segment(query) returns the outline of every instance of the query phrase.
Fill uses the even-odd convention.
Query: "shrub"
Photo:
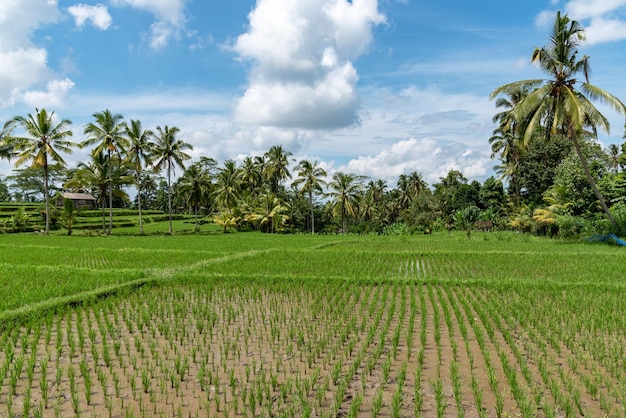
[[[394,223],[392,224],[387,226],[383,228],[382,234],[385,235],[411,235],[413,231],[406,224],[402,223]]]

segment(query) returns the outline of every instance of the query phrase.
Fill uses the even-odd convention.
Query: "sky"
[[[432,185],[454,168],[470,180],[482,180],[494,174],[489,143],[496,109],[488,94],[500,85],[520,80],[546,77],[529,59],[534,48],[546,45],[558,9],[585,26],[587,38],[579,51],[591,57],[591,82],[626,101],[626,0],[533,0],[512,2],[497,0],[470,2],[463,0],[229,0],[0,0],[0,122],[44,108],[71,122],[75,142],[84,141],[83,126],[93,120],[93,114],[108,109],[128,120],[139,119],[146,128],[178,126],[180,139],[193,145],[192,158],[211,157],[219,162],[262,154],[274,145],[282,145],[296,162],[304,158],[318,161],[330,175],[338,170],[385,180],[393,187],[399,175],[417,171]],[[624,117],[599,104],[611,123],[611,133],[598,136],[603,146],[624,141]],[[65,157],[69,167],[89,159],[86,149]],[[14,165],[1,160],[0,175],[9,175]]]

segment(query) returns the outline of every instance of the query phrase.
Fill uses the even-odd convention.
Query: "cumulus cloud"
[[[621,40],[626,39],[626,0],[570,0],[565,5],[564,10],[570,18],[577,20],[584,26],[587,38],[586,40],[588,44],[595,44]],[[537,25],[544,27],[552,23],[555,11],[542,11],[536,18]]]
[[[23,101],[33,107],[58,107],[62,106],[65,98],[74,85],[73,81],[67,78],[63,80],[53,80],[47,83],[46,90],[42,91],[38,90],[28,91],[23,94]]]
[[[155,16],[155,20],[150,29],[150,47],[155,50],[163,49],[173,37],[179,36],[181,31],[184,27],[185,19],[184,7],[187,0],[112,0],[111,4],[115,6],[129,6],[133,8],[151,13]]]
[[[603,16],[609,13],[617,12],[626,6],[626,0],[570,0],[565,7],[566,12],[574,19],[586,19],[586,18]]]
[[[443,140],[409,138],[396,142],[376,155],[362,156],[352,160],[339,170],[367,176],[371,178],[392,181],[397,180],[398,176],[415,171],[424,175],[424,179],[430,184],[436,183],[452,169],[461,171],[467,178],[485,177],[493,164],[485,150],[479,151],[469,149],[462,144]]]
[[[586,28],[587,44],[595,44],[607,42],[623,40],[626,39],[626,21],[619,19],[606,19],[602,17],[596,17],[591,19],[590,23]]]
[[[52,90],[48,90],[52,96],[62,98],[62,94],[54,94],[53,89],[57,89],[55,93],[60,93],[64,89],[58,90],[66,81],[56,81],[53,73],[48,67],[48,55],[45,49],[34,45],[30,40],[35,30],[45,25],[57,22],[61,15],[55,0],[1,0],[0,5],[0,67],[0,107],[13,106],[16,102],[27,100],[30,91],[48,83]],[[34,96],[36,92],[31,92]]]
[[[249,15],[250,26],[247,32],[239,36],[233,46],[233,50],[244,60],[250,60],[254,63],[249,78],[249,87],[237,104],[235,114],[238,121],[276,127],[313,129],[329,129],[347,126],[359,121],[360,102],[356,87],[358,76],[352,62],[365,51],[372,39],[371,27],[385,22],[385,18],[378,10],[377,0],[303,0],[295,2],[285,2],[281,0],[259,0],[255,8]]]
[[[68,8],[68,12],[73,16],[76,26],[81,27],[86,23],[89,22],[95,27],[100,30],[107,30],[110,26],[112,22],[112,19],[106,6],[102,4],[93,5],[77,4],[79,5],[72,6]]]

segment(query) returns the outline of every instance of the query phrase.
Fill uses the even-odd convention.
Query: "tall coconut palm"
[[[501,96],[496,99],[496,108],[503,109],[493,117],[493,122],[498,124],[489,140],[492,150],[491,159],[495,158],[499,154],[500,164],[494,168],[501,175],[501,179],[507,179],[510,187],[514,202],[519,204],[520,200],[520,189],[518,176],[523,149],[519,139],[519,134],[518,124],[513,115],[513,111],[516,107],[530,92],[529,86],[521,86],[517,89],[514,89]]]
[[[621,149],[618,145],[614,144],[610,144],[607,149],[607,154],[609,167],[613,169],[616,174],[618,173],[620,166]]]
[[[3,126],[2,130],[0,130],[0,159],[6,159],[10,161],[15,155],[15,151],[9,140],[14,129],[14,125],[11,121],[7,121]]]
[[[176,127],[168,127],[167,125],[163,128],[157,126],[157,138],[154,150],[154,162],[156,170],[166,169],[168,188],[169,233],[172,234],[172,221],[171,176],[174,174],[176,165],[184,170],[184,161],[192,157],[184,152],[186,150],[193,150],[193,146],[190,144],[176,138],[180,130]]]
[[[398,212],[408,208],[412,200],[410,185],[408,177],[406,174],[400,174],[397,181],[396,186],[398,195],[394,204],[395,211]]]
[[[309,206],[311,226],[311,233],[315,234],[313,198],[315,193],[322,193],[323,189],[327,184],[323,178],[327,176],[326,170],[319,166],[317,161],[313,162],[304,159],[301,160],[296,168],[298,171],[298,177],[292,184],[297,187],[300,186],[299,191],[300,194],[307,194]]]
[[[596,99],[610,106],[622,114],[626,115],[626,106],[616,97],[604,90],[589,83],[590,64],[588,56],[578,57],[578,46],[585,37],[583,28],[579,23],[558,12],[555,21],[549,45],[534,50],[531,60],[539,65],[541,69],[549,75],[549,79],[524,80],[500,86],[491,93],[491,98],[528,88],[530,93],[518,103],[511,112],[512,116],[518,124],[522,144],[527,147],[536,129],[543,127],[549,136],[560,132],[571,140],[596,197],[610,221],[616,226],[615,220],[598,189],[580,145],[581,141],[589,129],[595,137],[598,127],[608,133],[610,127],[607,119],[593,104],[590,99]],[[577,79],[581,72],[585,81]]]
[[[427,184],[423,178],[422,174],[414,171],[409,174],[407,179],[408,183],[409,189],[412,195],[412,199],[415,199],[419,193],[421,193],[427,186]]]
[[[331,202],[333,215],[341,217],[342,232],[345,234],[347,230],[347,215],[356,216],[357,210],[356,200],[358,195],[362,189],[362,182],[365,177],[354,174],[350,174],[338,172],[333,175],[333,179],[329,185],[331,190],[328,194],[334,200]]]
[[[380,227],[384,227],[388,224],[391,213],[389,205],[389,195],[387,191],[387,183],[383,180],[379,179],[369,181],[365,187],[364,192],[360,195],[359,208],[360,214],[363,219]]]
[[[109,186],[111,175],[108,169],[108,160],[104,151],[97,154],[92,154],[92,161],[88,163],[80,162],[70,179],[64,184],[64,188],[73,190],[96,189],[95,195],[101,206],[102,210],[102,232],[106,233],[105,216],[106,196]]]
[[[70,154],[77,144],[67,140],[68,137],[72,136],[72,132],[69,128],[71,121],[64,119],[57,123],[54,119],[54,112],[49,113],[44,109],[36,109],[36,115],[29,114],[25,117],[17,116],[11,120],[10,125],[14,124],[25,130],[25,136],[21,137],[9,136],[6,141],[17,151],[16,167],[32,160],[31,168],[43,169],[45,207],[45,233],[49,234],[50,218],[49,173],[49,160],[63,166],[67,165],[58,151]],[[12,129],[9,124],[8,130]]]
[[[203,201],[210,194],[212,187],[211,179],[209,175],[202,167],[199,163],[191,165],[182,176],[178,185],[178,189],[192,209],[193,209],[195,218],[195,229],[199,227],[198,215],[200,206]]]
[[[223,167],[219,169],[216,178],[216,187],[213,193],[216,204],[227,212],[231,214],[238,203],[240,191],[240,184],[239,180],[240,176],[236,164],[233,160],[226,160]]]
[[[130,125],[125,125],[125,134],[128,139],[128,147],[126,151],[126,156],[125,163],[134,171],[134,180],[137,191],[137,198],[140,234],[143,234],[142,207],[141,195],[143,180],[143,168],[151,163],[151,157],[154,146],[153,138],[155,133],[151,130],[142,128],[141,121],[132,119]]]
[[[410,204],[419,194],[423,190],[427,187],[427,185],[423,178],[422,174],[415,171],[407,175],[402,173],[398,178],[397,183],[397,187],[399,194],[396,200],[395,205],[396,209],[402,210],[407,208]]]
[[[84,129],[87,138],[80,146],[87,146],[96,145],[91,154],[96,155],[102,152],[106,153],[107,163],[107,170],[109,177],[108,195],[109,199],[109,225],[107,234],[111,234],[113,213],[113,191],[114,185],[111,179],[111,175],[114,169],[112,163],[121,161],[121,159],[112,159],[113,154],[118,156],[124,151],[126,143],[126,139],[124,135],[124,129],[123,116],[120,114],[113,114],[108,108],[106,110],[93,114],[95,121],[86,125]]]
[[[92,160],[87,163],[83,162],[79,163],[76,169],[73,170],[69,178],[63,186],[64,188],[72,190],[90,190],[95,196],[102,210],[102,230],[103,234],[107,232],[105,220],[106,216],[105,211],[108,193],[111,188],[111,184],[119,186],[113,188],[112,193],[115,198],[123,200],[128,200],[128,195],[120,186],[132,184],[133,178],[129,173],[127,167],[120,163],[118,155],[112,155],[112,165],[104,151],[97,154],[92,154]]]
[[[250,196],[255,197],[261,188],[263,179],[261,168],[254,157],[247,156],[242,162],[241,166],[239,169],[239,178],[241,182],[241,189],[247,192]]]
[[[291,177],[289,169],[289,157],[293,154],[282,149],[282,145],[273,145],[265,155],[267,162],[264,168],[263,174],[265,179],[269,182],[270,188],[270,192],[276,194],[281,183]]]

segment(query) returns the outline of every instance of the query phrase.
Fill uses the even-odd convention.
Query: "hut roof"
[[[73,200],[91,200],[95,201],[97,199],[88,193],[81,193],[63,192],[62,195],[65,198]]]

